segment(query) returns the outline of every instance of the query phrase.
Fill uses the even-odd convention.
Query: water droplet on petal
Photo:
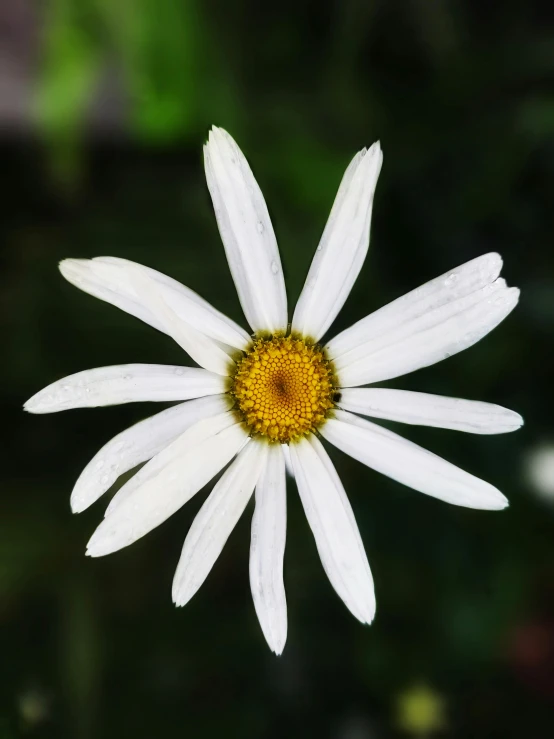
[[[274,275],[278,274],[279,270],[279,268],[276,262],[277,261],[272,261],[271,264],[271,270]]]
[[[257,225],[257,230],[260,234],[264,232],[264,226],[262,222],[258,220]]]
[[[176,375],[181,376],[184,374],[184,369],[180,367],[177,367],[174,371]]]

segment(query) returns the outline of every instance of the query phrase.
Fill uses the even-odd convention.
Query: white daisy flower
[[[240,301],[252,333],[248,333],[189,289],[154,270],[119,258],[68,259],[59,264],[63,276],[77,287],[138,317],[176,340],[200,368],[136,364],[98,368],[74,374],[48,386],[24,404],[33,414],[138,401],[183,401],[121,432],[103,447],[82,472],[70,497],[73,512],[82,512],[108,490],[120,475],[147,462],[114,496],[86,551],[91,556],[103,556],[129,545],[165,521],[223,469],[223,473],[197,515],[186,538],[173,583],[173,602],[182,607],[202,584],[255,491],[250,554],[250,582],[257,615],[270,648],[279,655],[286,641],[287,617],[283,573],[286,526],[286,466],[290,467],[328,579],[353,615],[363,623],[371,623],[375,612],[374,584],[359,531],[344,487],[321,441],[321,437],[364,464],[416,490],[457,505],[494,510],[505,508],[507,500],[496,488],[362,416],[483,434],[511,432],[523,424],[518,413],[487,403],[399,390],[363,387],[429,366],[476,343],[511,313],[520,293],[499,277],[502,262],[497,253],[483,255],[431,281],[364,318],[322,345],[321,341],[347,299],[367,253],[374,192],[383,159],[379,143],[358,153],[347,168],[290,324],[285,287],[276,240],[264,198],[248,164],[234,140],[223,129],[213,128],[204,149],[206,176],[225,250]]]

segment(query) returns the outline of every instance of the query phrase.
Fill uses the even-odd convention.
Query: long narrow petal
[[[469,295],[420,316],[406,315],[403,323],[387,335],[362,343],[355,349],[335,360],[335,367],[342,387],[357,386],[394,378],[441,361],[475,344],[499,324],[515,307],[519,298],[519,289],[506,287],[504,280],[500,279]]]
[[[403,423],[444,428],[479,434],[496,434],[514,431],[522,426],[523,419],[518,413],[494,404],[417,392],[378,388],[345,388],[341,393],[338,405],[345,410],[372,417],[386,419]]]
[[[378,142],[369,149],[358,153],[345,172],[326,226],[313,260],[306,281],[295,310],[292,325],[292,330],[318,341],[333,322],[348,296],[364,262],[369,245],[370,225],[374,194],[382,163],[382,153]]]
[[[147,482],[153,480],[169,466],[179,461],[188,451],[191,446],[200,444],[230,427],[236,424],[236,418],[230,410],[209,418],[198,421],[157,454],[123,485],[112,498],[103,517],[108,518],[134,495],[137,490]]]
[[[213,126],[204,149],[205,171],[219,229],[232,275],[244,313],[253,331],[266,331],[273,332],[287,329],[287,304],[285,286],[277,244],[270,218],[262,193],[242,152],[229,134],[222,129]]]
[[[508,504],[507,499],[492,485],[464,471],[425,449],[382,427],[343,411],[336,411],[336,419],[329,419],[321,429],[322,435],[330,442],[349,455],[366,465],[418,491],[456,505],[479,509],[498,510],[505,508]]]
[[[488,253],[472,260],[424,284],[386,305],[362,319],[330,340],[326,347],[332,360],[336,360],[361,345],[380,338],[396,330],[408,320],[413,320],[466,296],[494,282],[499,276],[502,266],[502,259],[498,253]]]
[[[131,282],[135,286],[136,292],[140,294],[146,306],[156,318],[164,327],[166,332],[199,364],[205,369],[224,376],[229,375],[231,371],[232,361],[228,354],[219,346],[217,342],[194,328],[188,323],[180,319],[176,312],[165,300],[164,295],[168,292],[166,287],[144,275],[140,268],[131,271]]]
[[[210,395],[220,394],[226,391],[225,378],[202,369],[177,366],[141,364],[129,364],[97,368],[76,373],[53,383],[37,393],[24,404],[24,409],[30,413],[41,414],[61,411],[75,408],[94,407],[145,401],[168,401],[185,400]]]
[[[110,512],[96,530],[88,544],[87,555],[97,557],[114,552],[133,543],[159,525],[172,515],[217,474],[235,455],[247,439],[243,429],[236,424],[214,432],[216,419],[208,419],[199,422],[187,430],[170,446],[180,451],[171,461],[136,487],[131,495],[126,495],[124,486],[117,495],[125,499]],[[156,456],[141,472],[156,461]],[[162,456],[167,449],[157,456]]]
[[[74,487],[71,497],[71,506],[74,513],[82,512],[92,504],[112,486],[119,476],[155,456],[197,421],[225,412],[228,407],[227,397],[223,395],[216,395],[197,399],[174,406],[140,422],[120,433],[103,446],[84,469]]]
[[[287,638],[287,613],[286,598],[283,580],[283,564],[286,536],[286,490],[285,461],[280,449],[281,445],[273,444],[268,447],[268,457],[266,465],[256,487],[255,498],[256,503],[252,523],[249,572],[251,588],[255,608],[264,635],[272,651],[278,655],[282,653]]]
[[[168,329],[151,312],[133,286],[130,277],[133,270],[139,269],[164,290],[164,299],[181,319],[211,338],[243,351],[250,342],[250,337],[240,326],[214,308],[209,303],[194,292],[177,281],[155,270],[127,260],[113,257],[99,257],[91,260],[85,259],[67,259],[62,261],[59,266],[62,275],[71,283],[91,295],[107,302],[136,317],[166,334]]]
[[[440,361],[474,344],[494,328],[512,311],[519,299],[519,289],[507,288],[504,280],[496,279],[501,266],[500,257],[494,253],[475,260],[418,288],[363,319],[330,341],[326,347],[329,357],[333,360],[342,386],[356,386],[393,378]]]
[[[332,585],[353,615],[363,623],[371,623],[375,612],[375,601],[373,581],[365,552],[353,512],[341,482],[331,461],[318,439],[313,436],[291,446],[291,456],[299,492],[308,521],[313,533],[322,563]]]
[[[291,459],[290,454],[290,450],[288,445],[282,444],[281,448],[285,463],[285,468],[288,475],[292,477],[294,476]]]
[[[174,602],[178,606],[184,606],[197,591],[208,575],[245,508],[250,498],[267,459],[267,444],[250,441],[216,485],[195,518],[186,538],[174,578],[172,592]]]

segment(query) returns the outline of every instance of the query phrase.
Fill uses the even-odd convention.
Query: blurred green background
[[[104,738],[137,737],[323,737],[359,739],[398,737],[544,738],[554,735],[554,435],[552,429],[554,306],[552,207],[554,163],[554,26],[550,4],[512,0],[492,4],[466,0],[293,0],[263,4],[250,0],[4,0],[0,8],[0,140],[3,186],[1,299],[2,345],[2,488],[0,502],[0,737]],[[73,483],[94,453],[116,433],[152,412],[152,406],[132,405],[32,417],[21,412],[22,401],[53,380],[89,367],[131,362],[182,363],[182,352],[166,336],[63,282],[56,265],[64,257],[120,256],[149,265],[181,280],[237,320],[243,320],[223,253],[203,173],[201,147],[212,122],[229,130],[245,151],[266,197],[281,248],[291,307],[301,288],[343,171],[356,150],[380,138],[385,163],[376,194],[369,257],[335,328],[342,328],[415,286],[489,250],[503,254],[507,281],[522,288],[522,301],[512,316],[481,343],[448,361],[394,382],[393,386],[497,402],[523,413],[527,426],[511,436],[483,437],[409,426],[398,431],[499,487],[512,501],[509,510],[496,514],[451,507],[394,483],[336,452],[331,452],[351,499],[375,578],[378,607],[374,625],[364,628],[350,616],[326,580],[294,487],[290,486],[285,578],[289,608],[289,637],[283,658],[270,654],[257,623],[248,586],[249,513],[243,517],[205,585],[185,610],[172,607],[171,582],[186,531],[207,492],[202,492],[172,519],[129,549],[99,560],[84,558],[85,544],[104,513],[104,501],[73,518],[67,504]]]

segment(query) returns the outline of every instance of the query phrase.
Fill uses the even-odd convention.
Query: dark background
[[[554,735],[554,436],[552,430],[554,299],[552,212],[554,149],[554,26],[540,3],[427,0],[283,0],[279,3],[213,0],[4,0],[0,8],[1,316],[2,488],[0,502],[0,738],[31,737],[324,737],[356,739],[391,737],[538,738]],[[171,582],[186,531],[205,496],[205,490],[169,521],[129,549],[100,560],[84,558],[85,544],[104,513],[105,500],[75,518],[67,505],[73,483],[94,453],[116,433],[152,412],[152,406],[132,405],[32,417],[20,411],[23,401],[53,380],[89,367],[131,362],[182,363],[182,351],[165,336],[64,282],[55,266],[62,257],[119,256],[142,262],[178,278],[238,321],[243,321],[220,241],[203,173],[201,147],[212,122],[229,130],[246,153],[267,199],[281,249],[291,309],[299,293],[343,171],[356,150],[380,138],[385,160],[375,199],[370,253],[359,279],[334,328],[340,329],[415,286],[489,250],[503,254],[507,282],[522,287],[522,300],[513,314],[484,341],[454,358],[391,384],[400,387],[496,402],[523,413],[527,425],[518,433],[490,438],[407,426],[400,432],[499,487],[512,502],[507,512],[491,513],[452,507],[391,482],[339,453],[332,452],[355,512],[376,581],[377,617],[372,627],[363,627],[350,616],[326,580],[294,487],[290,487],[285,578],[289,609],[289,640],[281,659],[270,654],[257,623],[248,586],[249,509],[202,589],[184,610],[172,607]]]

